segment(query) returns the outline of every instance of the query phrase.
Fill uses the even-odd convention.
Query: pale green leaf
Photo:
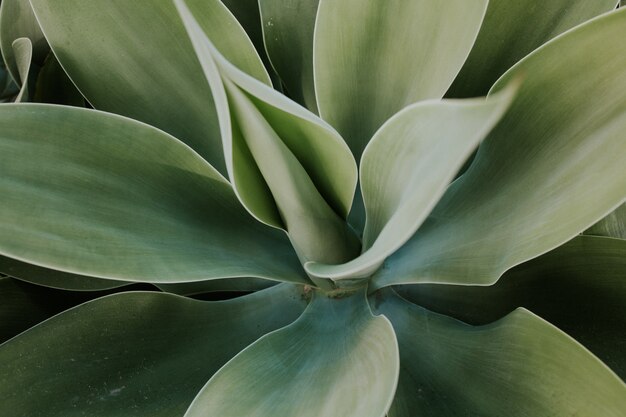
[[[0,254],[37,265],[71,273],[126,281],[165,282],[200,281],[213,278],[248,276],[309,283],[285,235],[256,222],[240,205],[229,184],[203,159],[180,141],[150,126],[119,116],[91,110],[59,106],[24,104],[0,106],[0,193],[3,199],[0,209]]]
[[[42,65],[50,49],[32,10],[29,0],[3,0],[0,5],[0,48],[8,70],[14,80],[19,83],[22,78],[17,58],[12,47],[14,41],[20,38],[26,38],[30,40],[32,44],[32,59],[35,64]]]
[[[494,87],[495,92],[504,87],[510,80],[523,74],[525,79],[510,109],[482,144],[473,163],[467,172],[453,183],[431,215],[408,243],[390,258],[374,279],[374,288],[397,283],[427,282],[489,285],[494,283],[507,269],[548,251],[571,239],[621,204],[626,196],[626,176],[622,175],[626,145],[623,132],[626,128],[626,55],[614,52],[626,48],[626,11],[617,11],[589,22],[561,36],[534,52],[508,72]]]
[[[317,107],[313,76],[313,42],[315,22],[318,8],[319,0],[259,0],[264,42],[271,62],[285,86],[289,96],[313,112],[317,113]]]
[[[580,236],[550,252],[510,270],[495,285],[486,287],[430,284],[398,286],[397,290],[403,297],[431,310],[452,316],[471,324],[486,324],[498,319],[519,307],[527,308],[569,334],[597,355],[626,381],[626,301],[626,240],[589,236]]]
[[[172,1],[141,1],[111,0],[104,2],[69,0],[51,2],[47,0],[31,0],[33,7],[44,32],[60,63],[81,92],[95,108],[120,114],[143,121],[162,129],[187,143],[221,172],[225,173],[224,158],[210,89],[205,79]],[[195,12],[200,24],[214,40],[218,48],[238,67],[269,84],[269,78],[253,46],[242,28],[225,6],[218,0],[190,0],[189,5]]]
[[[320,0],[314,36],[314,74],[317,102],[321,116],[338,130],[348,143],[358,161],[366,145],[374,133],[386,120],[405,106],[421,100],[442,97],[463,65],[478,33],[487,5],[487,0],[449,0],[445,1],[417,0],[410,1],[402,0]]]
[[[12,259],[4,256],[0,256],[0,272],[16,279],[34,284],[51,288],[76,291],[97,291],[116,288],[128,285],[128,282],[102,279],[78,275],[45,268]]]
[[[384,417],[394,395],[399,367],[397,346],[393,329],[387,319],[373,316],[364,296],[363,290],[347,298],[335,299],[316,294],[303,315],[292,324],[265,336],[241,352],[217,372],[195,398],[185,417],[219,416],[224,417],[337,417]]]
[[[176,1],[215,97],[225,150],[227,168],[234,187],[241,201],[252,214],[264,223],[287,230],[302,260],[319,259],[339,263],[355,255],[359,244],[344,221],[352,201],[357,174],[354,159],[339,135],[320,119],[284,96],[250,77],[229,63],[213,46],[182,1]]]
[[[19,76],[18,80],[21,87],[19,92],[15,100],[17,103],[30,101],[33,79],[36,71],[32,71],[33,61],[33,45],[30,39],[23,37],[15,40],[12,44],[13,55]]]
[[[401,367],[397,393],[388,417],[411,417],[425,415],[443,417],[465,415],[487,417],[567,416],[588,416],[621,417],[626,409],[626,385],[599,360],[564,333],[526,310],[518,309],[504,318],[490,325],[473,327],[445,316],[430,312],[399,298],[388,291],[385,295],[379,294],[376,298],[376,311],[386,315],[392,323],[398,338],[401,361]]]
[[[446,95],[450,97],[473,97],[485,95],[498,78],[519,60],[557,35],[591,18],[615,8],[616,0],[553,0],[547,1],[525,0],[490,0],[484,21],[468,59]]]
[[[367,214],[367,219],[363,240],[363,254],[350,262],[340,265],[329,265],[310,263],[306,265],[307,272],[312,276],[338,279],[367,277],[379,267],[384,259],[400,247],[410,238],[438,201],[462,164],[503,115],[513,99],[518,82],[511,87],[487,100],[483,99],[421,102],[406,108],[387,121],[374,136],[365,150],[361,163],[361,186]]]
[[[622,204],[622,205],[598,222],[584,232],[585,234],[590,235],[605,236],[626,239],[626,204]]]
[[[27,417],[69,417],[79,412],[92,417],[107,417],[133,414],[137,417],[167,417],[182,416],[198,391],[219,368],[239,351],[265,333],[288,324],[299,316],[305,304],[299,291],[291,286],[282,285],[257,293],[229,301],[205,302],[159,293],[133,292],[104,297],[65,312],[20,335],[0,347],[0,414],[4,416]]]

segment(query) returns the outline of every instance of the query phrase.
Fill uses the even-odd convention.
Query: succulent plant
[[[133,0],[3,0],[0,10],[0,44],[6,68],[0,70],[3,100],[15,101],[0,105],[0,298],[0,405],[1,416],[370,417],[466,416],[626,416],[626,170],[626,11],[617,9],[617,0],[445,0]]]

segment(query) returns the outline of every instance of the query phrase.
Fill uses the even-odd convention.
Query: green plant
[[[25,331],[0,346],[0,416],[356,416],[625,416],[626,408],[626,362],[625,345],[626,247],[623,203],[626,196],[626,11],[615,10],[617,1],[397,0],[258,0],[181,0],[171,1],[2,0],[0,40],[7,70],[20,89],[15,100],[57,104],[3,104],[0,108],[0,271],[14,278],[0,278],[6,317],[19,317],[27,328],[46,317],[41,306],[50,305],[50,315],[95,297]],[[185,295],[245,290],[253,293],[230,300],[198,301]],[[131,283],[152,283],[161,290],[135,291]],[[83,95],[96,110],[84,108]],[[47,290],[20,281],[56,288]]]

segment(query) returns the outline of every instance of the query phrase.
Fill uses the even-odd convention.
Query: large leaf
[[[0,108],[0,193],[3,199],[0,209],[0,254],[36,265],[78,274],[119,280],[157,282],[184,282],[236,276],[266,277],[277,280],[308,282],[286,237],[252,219],[239,204],[229,184],[205,161],[185,145],[163,132],[133,120],[97,111],[69,107],[28,105],[5,105]]]
[[[2,0],[0,7],[0,47],[2,51],[3,58],[9,72],[14,80],[18,83],[22,79],[18,61],[19,59],[15,54],[12,46],[15,40],[22,38],[30,40],[32,47],[32,57],[35,64],[42,65],[50,49],[46,40],[33,13],[29,0]]]
[[[31,0],[32,4],[43,31],[60,63],[83,94],[95,108],[121,114],[146,122],[162,129],[182,140],[197,151],[223,173],[225,172],[223,155],[211,94],[172,1],[141,1],[110,0],[105,2],[78,0],[51,1],[45,0]],[[225,6],[218,0],[190,0],[190,7],[195,11],[201,25],[211,36],[219,49],[236,65],[264,82],[269,83],[269,78],[253,46],[242,28]]]
[[[292,287],[283,285],[233,300],[218,302],[203,302],[160,293],[132,292],[105,297],[77,307],[47,321],[0,346],[0,415],[23,417],[67,417],[79,411],[93,417],[127,415],[153,417],[181,417],[202,385],[227,361],[242,349],[267,332],[288,324],[299,316],[305,304],[299,291]]]
[[[319,0],[259,0],[261,14],[264,42],[271,62],[285,85],[289,96],[312,111],[317,113],[317,106],[315,94],[313,75],[313,44],[314,30]]]
[[[617,209],[585,231],[585,234],[589,235],[604,236],[626,239],[626,203],[618,207]]]
[[[38,285],[52,288],[76,291],[96,291],[115,288],[128,285],[128,282],[102,279],[78,275],[45,268],[12,259],[4,256],[0,256],[0,272],[19,280],[29,282]]]
[[[498,78],[519,60],[549,40],[563,32],[591,18],[615,8],[616,0],[554,0],[546,1],[526,0],[490,0],[484,21],[472,50],[461,71],[447,93],[448,97],[473,97],[485,95]]]
[[[397,393],[388,417],[409,417],[425,415],[442,417],[467,415],[484,417],[569,416],[592,416],[621,417],[626,409],[626,385],[601,362],[572,339],[551,325],[524,309],[519,309],[497,322],[487,326],[473,327],[453,319],[430,312],[397,297],[389,289],[385,295],[379,294],[376,298],[376,311],[386,315],[392,323],[398,338],[401,360],[401,367]]]
[[[514,97],[515,85],[488,100],[481,99],[457,101],[437,101],[421,102],[406,108],[387,121],[375,135],[365,150],[361,163],[361,186],[367,214],[367,219],[363,240],[363,255],[343,265],[306,264],[306,268],[310,275],[334,279],[367,277],[379,267],[384,259],[400,247],[410,238],[438,201],[462,164],[502,116]]]
[[[428,284],[399,286],[397,290],[402,296],[428,309],[458,318],[471,324],[486,324],[498,319],[519,307],[524,307],[534,312],[569,334],[596,354],[619,375],[626,380],[626,296],[626,241],[601,237],[581,236],[542,256],[510,270],[493,286],[486,287]]]
[[[223,417],[275,417],[383,417],[388,408],[395,390],[399,366],[397,346],[393,330],[388,320],[372,315],[362,290],[348,298],[336,299],[316,294],[303,315],[290,326],[266,335],[240,353],[216,373],[198,395],[184,417],[218,416]]]
[[[356,254],[359,244],[344,220],[351,205],[357,174],[354,159],[340,136],[320,119],[284,96],[242,72],[227,61],[213,46],[182,1],[176,1],[215,97],[225,149],[227,167],[232,183],[242,202],[255,217],[267,224],[283,228],[288,232],[297,252],[303,260],[320,260],[333,263],[343,262]]]
[[[519,63],[496,84],[494,91],[501,89],[512,79],[523,73],[526,77],[511,108],[482,144],[473,163],[467,172],[453,183],[429,218],[408,243],[391,257],[375,279],[375,287],[397,283],[430,282],[488,285],[494,282],[509,268],[548,251],[569,240],[621,204],[626,196],[626,176],[622,175],[626,148],[623,132],[626,128],[626,55],[614,52],[626,48],[626,11],[617,11],[589,22],[547,44]]]
[[[421,100],[442,97],[465,61],[479,30],[487,5],[487,0],[453,0],[443,1],[421,0],[390,0],[386,1],[374,0],[321,0],[316,23],[314,45],[314,73],[317,102],[321,116],[338,130],[346,140],[358,161],[368,141],[382,123],[405,106]]]

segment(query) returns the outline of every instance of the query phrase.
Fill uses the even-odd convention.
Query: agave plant
[[[385,417],[452,416],[626,416],[626,205],[626,11],[617,10],[617,0],[489,0],[177,0],[171,1],[3,0],[0,11],[0,36],[9,104],[0,104],[0,272],[0,337],[8,340],[0,346],[0,416],[264,416]]]

